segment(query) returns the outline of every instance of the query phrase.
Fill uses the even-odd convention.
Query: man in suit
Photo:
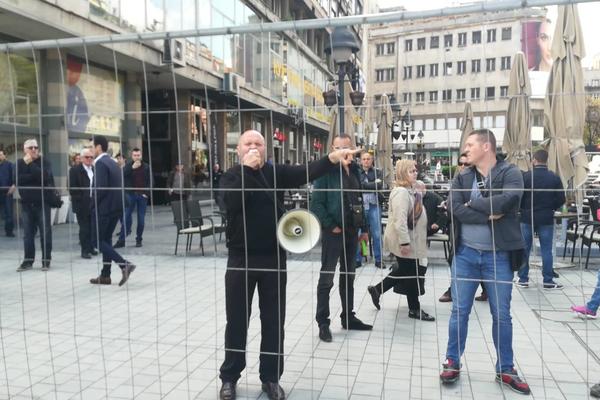
[[[79,240],[81,248],[81,257],[85,259],[90,259],[92,255],[98,254],[94,249],[92,241],[91,220],[90,210],[91,206],[91,202],[93,175],[93,161],[94,157],[91,149],[86,148],[81,151],[80,156],[81,162],[73,166],[69,171],[69,189],[73,210],[77,217],[77,221],[79,226]]]
[[[122,258],[113,248],[111,240],[116,225],[123,210],[123,204],[122,193],[123,183],[121,175],[121,170],[116,162],[107,155],[108,141],[104,136],[99,135],[94,137],[93,142],[95,159],[92,195],[92,214],[96,216],[99,248],[103,258],[103,267],[100,276],[90,279],[90,283],[111,285],[111,265],[113,261],[121,268],[122,276],[119,287],[126,283],[131,273],[135,270],[136,266]]]
[[[4,220],[4,224],[5,232],[7,237],[14,237],[14,223],[13,200],[13,194],[15,191],[15,169],[13,163],[7,160],[4,150],[0,150],[0,210],[3,210],[2,213]]]

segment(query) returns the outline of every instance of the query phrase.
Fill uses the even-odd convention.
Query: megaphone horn
[[[277,237],[280,244],[283,248],[292,253],[303,253],[308,251],[319,242],[321,228],[317,217],[309,211],[304,209],[295,209],[285,213],[279,221],[277,228]]]

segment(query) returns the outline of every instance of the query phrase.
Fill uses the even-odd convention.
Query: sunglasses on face
[[[468,163],[460,162],[459,161],[458,166],[463,166],[468,167],[471,165]]]
[[[91,159],[94,157],[92,156],[83,156],[83,158],[87,159]]]
[[[28,148],[28,149],[32,150],[36,150],[40,147],[36,146],[30,146],[26,148]]]

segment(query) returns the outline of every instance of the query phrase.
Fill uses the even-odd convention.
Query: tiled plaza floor
[[[201,257],[195,245],[192,255],[172,255],[176,235],[168,208],[157,208],[154,217],[148,216],[143,248],[127,247],[122,253],[138,265],[127,287],[95,287],[87,282],[99,272],[98,260],[81,260],[76,245],[77,225],[61,225],[54,228],[55,247],[51,271],[42,273],[37,262],[32,272],[15,273],[22,256],[22,240],[0,237],[0,398],[29,399],[218,399],[218,368],[223,360],[225,251],[222,240],[215,256],[210,239],[206,243],[207,256]],[[488,304],[477,302],[471,315],[462,379],[455,386],[441,387],[438,376],[445,352],[450,305],[436,302],[448,285],[449,269],[442,259],[441,247],[432,246],[433,259],[426,278],[426,293],[422,298],[422,308],[437,317],[433,324],[408,319],[406,300],[390,291],[383,298],[382,311],[374,309],[365,287],[380,280],[384,272],[369,265],[357,270],[355,305],[358,317],[375,326],[372,332],[342,331],[339,321],[340,303],[336,285],[331,294],[333,343],[320,343],[314,317],[319,266],[319,247],[310,254],[288,263],[285,369],[281,383],[291,399],[484,399],[525,398],[494,383],[494,349],[491,337],[491,319]],[[597,322],[578,320],[567,310],[572,303],[580,304],[592,291],[596,281],[597,258],[591,261],[593,271],[560,270],[564,291],[545,292],[537,286],[527,289],[513,289],[513,310],[515,366],[529,382],[535,399],[588,399],[589,387],[600,380],[600,333]],[[264,399],[257,372],[261,328],[256,295],[249,333],[248,366],[237,386],[239,399]],[[532,280],[540,282],[539,270],[532,270]]]

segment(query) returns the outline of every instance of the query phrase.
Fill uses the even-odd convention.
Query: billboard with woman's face
[[[543,19],[532,21],[527,21],[522,23],[522,31],[521,35],[522,51],[526,57],[530,73],[529,74],[532,90],[532,97],[544,97],[546,90],[546,85],[553,61],[551,53],[552,42],[552,38],[554,31],[553,19],[548,16],[556,14],[556,7],[551,7],[548,11],[547,16]]]

